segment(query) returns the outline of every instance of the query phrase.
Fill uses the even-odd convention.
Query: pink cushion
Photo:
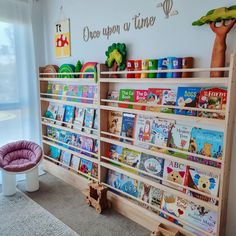
[[[38,164],[42,157],[42,149],[38,144],[28,141],[23,140],[21,141],[14,142],[3,146],[0,148],[0,167],[7,171],[14,172],[20,172],[28,170],[32,168]]]

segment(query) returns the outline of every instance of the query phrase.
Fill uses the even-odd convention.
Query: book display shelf
[[[127,74],[150,73],[164,73],[160,70],[136,71],[124,71],[112,72],[103,64],[99,64],[97,68],[98,79],[96,84],[93,79],[74,79],[50,77],[46,78],[44,74],[40,73],[40,94],[42,122],[42,138],[45,160],[44,164],[47,171],[82,190],[86,188],[88,182],[93,180],[103,184],[110,189],[108,197],[112,203],[113,208],[150,230],[154,230],[159,223],[174,227],[183,235],[224,235],[226,223],[226,216],[230,169],[235,109],[233,103],[236,98],[235,88],[236,76],[236,55],[231,55],[229,67],[219,68],[200,68],[169,70],[165,70],[165,73],[181,72],[191,72],[194,76],[187,78],[128,78]],[[113,99],[108,96],[113,90],[122,89],[146,89],[150,88],[177,89],[181,87],[190,88],[222,88],[227,89],[227,101],[220,109],[201,106],[195,107],[167,104],[135,102],[128,99]],[[137,138],[137,135],[124,135],[120,132],[111,132],[110,125],[111,112],[121,114],[121,119],[130,114],[136,119],[136,129],[140,118],[156,120],[158,124],[168,123],[177,130],[172,132],[172,138],[179,129],[191,133],[190,143],[193,149],[169,145],[172,141],[168,135],[167,143],[152,140],[159,140],[158,131],[155,137],[151,133],[149,141]],[[98,109],[98,127],[96,132],[84,132],[83,129],[75,131],[73,124],[65,122],[61,124],[52,119],[44,117],[50,102],[84,108]],[[70,96],[66,100],[64,95],[48,94],[48,82],[75,84],[92,84],[97,86],[97,94],[92,103],[74,101],[79,97]],[[50,154],[50,145],[67,152],[75,156],[88,160],[98,165],[98,174],[96,178],[92,176],[52,158]],[[47,130],[48,126],[68,132],[68,131],[97,140],[97,152],[85,151],[80,147],[76,147],[71,144],[66,144],[59,140],[48,136]],[[213,133],[221,136],[222,144],[214,156],[207,153],[209,146],[204,146],[204,152],[196,152],[198,143],[193,143],[193,129],[196,134],[203,132]],[[160,174],[140,168],[144,155],[149,156],[161,163],[162,169]],[[134,155],[141,153],[141,159],[136,164],[127,162],[128,158],[125,154],[117,158],[111,158],[111,146],[130,152]],[[207,75],[212,71],[224,71],[225,77],[219,78],[211,78]],[[155,203],[145,194],[145,190],[152,192],[156,191]],[[174,166],[165,167],[166,163],[175,163],[185,168],[184,172]],[[194,175],[193,183],[185,182],[188,175]],[[205,191],[196,182],[201,181],[202,186],[209,185],[209,191]],[[210,141],[215,144],[209,144],[213,150],[218,141]],[[173,111],[178,110],[181,112],[163,112],[164,108]],[[184,139],[179,144],[183,147],[187,145]],[[190,115],[186,113],[196,114],[203,113],[209,115]],[[185,178],[185,181],[175,181],[177,178]],[[217,118],[208,114],[221,114]],[[136,191],[143,188],[143,194]],[[217,190],[213,191],[213,186],[217,186]],[[179,114],[184,110],[186,114]]]

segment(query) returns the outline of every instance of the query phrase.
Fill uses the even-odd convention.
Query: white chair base
[[[10,196],[15,194],[16,192],[16,173],[9,172],[2,170],[2,191],[4,196]],[[26,177],[26,191],[29,192],[33,192],[38,190],[39,188],[38,168],[38,166],[37,166],[32,169],[28,171],[25,172]],[[24,172],[20,172],[23,173],[25,173]]]

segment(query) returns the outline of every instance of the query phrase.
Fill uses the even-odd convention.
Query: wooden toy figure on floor
[[[99,214],[105,209],[108,208],[110,208],[111,205],[107,198],[107,192],[108,188],[100,184],[96,183],[90,183],[89,186],[89,188],[86,194],[86,201],[89,206],[93,206]]]
[[[105,54],[106,54],[107,57],[106,64],[109,68],[112,68],[112,71],[123,70],[125,69],[126,65],[126,55],[127,57],[126,45],[122,43],[113,43],[112,45],[108,47],[108,49]],[[119,77],[115,74],[110,76],[112,78],[117,78]]]
[[[225,62],[226,42],[226,38],[228,33],[233,27],[236,22],[236,5],[235,5],[228,8],[224,7],[212,10],[207,13],[206,16],[201,17],[200,19],[192,23],[193,26],[201,26],[205,24],[209,24],[212,30],[216,35],[212,55],[211,66],[212,68],[217,67],[223,67],[225,66]],[[218,72],[211,72],[211,77],[222,77],[224,76],[224,72],[220,71],[216,71]]]

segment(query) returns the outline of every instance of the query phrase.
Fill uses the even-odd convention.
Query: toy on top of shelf
[[[106,57],[107,55],[106,65],[110,68],[112,68],[112,71],[123,70],[125,69],[126,65],[126,55],[127,57],[126,45],[123,43],[113,43],[111,46],[110,45],[105,53]],[[115,75],[111,75],[111,78],[116,78],[119,76]]]
[[[134,60],[127,60],[126,66],[126,70],[129,71],[134,71]],[[136,75],[132,73],[128,73],[127,76],[127,78],[134,78],[135,76]]]
[[[166,70],[167,68],[167,59],[165,58],[160,58],[162,59],[158,59],[158,60],[157,64],[158,62],[157,69],[160,70]],[[166,78],[167,74],[165,73],[157,73],[157,78]]]
[[[174,62],[173,64],[174,60],[178,59],[175,57],[167,57],[167,69],[170,70],[174,69],[174,64],[173,66]],[[173,78],[173,72],[167,72],[166,75],[167,78]]]
[[[157,69],[158,61],[157,59],[149,59],[148,66],[148,70],[156,70]],[[154,73],[148,73],[148,78],[156,78],[156,75],[158,74]]]
[[[99,63],[95,62],[88,62],[84,63],[81,69],[81,72],[86,73],[93,72],[94,74],[95,75],[89,74],[82,74],[81,73],[80,78],[94,78],[94,81],[97,82],[97,64]]]
[[[193,26],[201,26],[205,24],[209,24],[212,30],[216,35],[212,55],[211,66],[212,68],[217,67],[224,67],[225,65],[225,57],[226,47],[227,49],[226,41],[227,35],[236,23],[236,5],[234,5],[228,8],[226,7],[223,7],[211,10],[206,14],[207,15],[200,18],[200,19],[192,23]],[[214,71],[210,73],[211,77],[222,77],[224,76],[224,72],[222,71]],[[218,23],[221,22],[221,24]]]
[[[194,64],[194,58],[192,57],[186,57],[182,58],[182,69],[186,69],[193,68]],[[193,77],[193,72],[182,72],[182,78],[189,78]]]
[[[142,68],[140,69],[144,70],[148,70],[149,66],[149,59],[146,59],[142,60]],[[142,73],[141,76],[141,78],[148,78],[148,73]]]
[[[141,71],[142,69],[142,60],[134,60],[134,70],[137,71]],[[141,78],[141,74],[139,73],[135,73],[135,77],[136,79]]]
[[[62,65],[61,65],[58,72],[61,73],[65,73],[65,75],[63,74],[59,74],[58,77],[61,78],[74,78],[74,75],[70,74],[67,73],[74,73],[75,71],[75,66],[71,64],[64,64]]]
[[[57,73],[59,69],[60,68],[56,65],[47,65],[44,67],[42,67],[42,73]],[[50,78],[54,78],[57,76],[55,75],[44,75],[46,76],[41,76],[44,77]]]
[[[82,66],[83,66],[80,60],[78,60],[75,67],[75,72],[77,73],[81,72]],[[80,76],[75,76],[78,77]]]
[[[176,58],[172,61],[173,65],[173,69],[182,69],[182,58]],[[182,72],[173,72],[172,77],[175,78],[181,78],[182,76]]]

